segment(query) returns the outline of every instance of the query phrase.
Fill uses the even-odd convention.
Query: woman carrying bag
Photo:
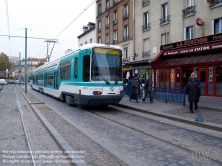
[[[190,110],[190,113],[193,113],[193,102],[195,106],[195,110],[197,110],[197,102],[199,101],[199,97],[201,94],[200,87],[198,83],[194,81],[194,77],[192,76],[189,77],[190,81],[187,85],[186,92],[188,95],[188,100],[190,104],[189,106]]]

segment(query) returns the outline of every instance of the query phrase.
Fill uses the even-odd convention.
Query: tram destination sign
[[[195,46],[187,48],[183,48],[172,50],[168,50],[164,51],[163,55],[165,56],[179,54],[190,53],[199,51],[203,51],[215,49],[222,48],[222,42],[218,43],[212,44],[206,44],[202,46]]]
[[[182,41],[178,42],[165,45],[160,46],[160,50],[168,50],[180,48],[194,46],[209,43],[220,41],[222,41],[222,33],[218,34],[202,37],[189,40]]]

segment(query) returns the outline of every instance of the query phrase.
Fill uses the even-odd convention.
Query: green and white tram
[[[86,105],[91,106],[107,106],[111,104],[118,104],[123,97],[122,61],[122,52],[120,47],[111,45],[109,46],[102,44],[89,44],[81,47],[78,50],[70,52],[64,56],[59,59],[41,66],[37,68],[32,71],[32,79],[31,88],[39,91],[39,92],[47,94],[65,101],[69,104],[84,106]]]

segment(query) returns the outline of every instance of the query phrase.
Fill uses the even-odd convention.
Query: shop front
[[[203,96],[213,96],[222,97],[222,34],[218,34],[216,35],[206,36],[204,37],[170,44],[161,46],[161,52],[157,56],[152,62],[152,67],[154,70],[154,86],[163,88],[166,87],[174,89],[181,89],[186,87],[189,78],[192,72],[195,72],[201,83],[201,92]]]
[[[152,76],[153,70],[151,68],[151,61],[153,60],[149,59],[147,60],[138,61],[130,62],[127,64],[131,66],[130,77],[132,77],[136,75],[137,75],[138,78],[143,85],[148,77],[149,76],[147,75]]]

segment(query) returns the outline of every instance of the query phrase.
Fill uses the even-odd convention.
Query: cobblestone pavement
[[[143,117],[134,114],[130,114],[125,112],[120,111],[120,110],[113,107],[113,109],[110,108],[110,109],[106,111],[90,110],[97,114],[101,116],[111,120],[129,127],[147,134],[155,136],[156,138],[163,139],[176,145],[181,146],[194,152],[207,152],[209,149],[213,154],[212,158],[218,157],[216,158],[222,162],[222,142],[221,135],[215,136],[209,134],[211,133],[205,133],[198,131],[193,130],[192,128],[188,129],[187,129],[170,124],[164,123],[160,121],[152,120],[151,118]]]
[[[71,107],[64,103],[50,97],[41,94],[35,91],[30,92],[34,94],[39,98],[44,101],[54,110],[58,111],[71,120],[74,121],[80,125],[85,127],[86,130],[91,133],[95,136],[100,140],[105,142],[123,154],[128,155],[126,156],[140,165],[158,166],[161,165],[202,165],[208,165],[210,161],[210,164],[211,165],[218,165],[211,161],[207,160],[207,158],[202,158],[194,153],[189,152],[191,151],[186,151],[173,145],[157,139],[151,136],[136,131],[100,117],[89,112],[80,109],[75,107]],[[158,130],[162,128],[160,124],[156,129]],[[126,122],[131,124],[131,121]],[[172,131],[176,128],[171,128]],[[141,119],[137,119],[138,121]],[[107,110],[104,111],[107,112]]]
[[[78,150],[84,151],[85,152],[82,159],[85,161],[88,166],[125,166],[126,164],[124,163],[115,156],[105,149],[93,141],[65,120],[58,115],[44,104],[39,104],[35,106],[38,108],[38,109],[47,119],[53,126],[63,137],[69,144],[73,149]],[[34,102],[39,101],[39,100],[29,93],[26,94],[26,95],[30,101]],[[55,102],[60,103],[61,101],[57,102],[59,101],[57,99],[53,99]]]
[[[21,93],[16,86],[16,92],[18,96],[19,101],[21,102],[21,108],[23,112],[23,117],[26,125],[26,129],[29,136],[29,139],[31,143],[32,151],[37,153],[32,154],[37,158],[35,158],[37,165],[49,165],[58,166],[69,165],[71,164],[65,163],[59,163],[59,159],[62,162],[69,162],[66,158],[67,156],[61,153],[62,151],[58,146],[49,133],[40,121],[34,112],[28,104]],[[28,98],[33,101],[37,101],[32,97]],[[42,163],[44,162],[49,162],[47,163]],[[56,159],[54,158],[57,157]]]
[[[29,151],[29,149],[27,143],[22,126],[17,106],[15,93],[14,90],[14,86],[6,86],[1,90],[0,101],[0,165],[2,166],[13,165],[11,164],[21,165],[15,156],[18,156],[22,154],[18,151]],[[29,156],[28,154],[26,160],[31,160],[30,154]],[[24,165],[31,165],[29,164],[21,164]]]

